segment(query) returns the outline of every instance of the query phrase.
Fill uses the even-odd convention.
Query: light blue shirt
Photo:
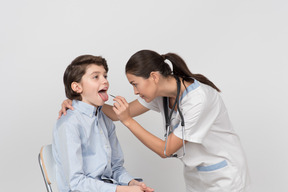
[[[52,149],[54,158],[56,162],[56,178],[59,191],[67,192],[74,191],[112,192],[116,191],[117,185],[127,185],[133,179],[127,172],[123,166],[124,161],[122,151],[115,132],[115,126],[112,121],[101,110],[100,106],[97,111],[96,107],[80,101],[73,100],[72,104],[74,110],[68,110],[66,115],[61,117],[57,122],[53,132],[53,138]],[[114,184],[103,182],[103,179],[110,179]]]

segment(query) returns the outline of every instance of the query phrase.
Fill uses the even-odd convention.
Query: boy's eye
[[[98,75],[97,75],[92,78],[96,79],[98,78]]]
[[[104,78],[107,79],[109,77],[106,75],[104,75]]]

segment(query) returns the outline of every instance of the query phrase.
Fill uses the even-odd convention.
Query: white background
[[[76,57],[82,54],[101,55],[107,59],[109,66],[110,93],[125,96],[129,102],[136,98],[125,76],[124,67],[130,56],[140,49],[151,49],[160,53],[175,52],[184,58],[193,73],[202,73],[214,82],[220,89],[235,128],[240,137],[247,156],[252,180],[251,192],[287,191],[288,153],[287,119],[288,95],[288,55],[288,5],[286,0],[244,0],[240,1],[230,0],[197,1],[193,0],[184,1],[154,0],[139,1],[135,0],[105,0],[101,1],[91,0],[74,0],[50,1],[28,0],[0,1],[0,80],[1,84],[0,117],[0,155],[0,177],[1,191],[46,191],[37,160],[37,156],[42,145],[51,143],[52,130],[57,118],[60,105],[65,98],[62,76],[67,65]],[[125,155],[125,166],[133,175],[142,177],[156,192],[185,191],[181,162],[176,159],[162,159],[147,149],[124,127],[120,123],[116,122],[118,136]],[[163,139],[162,121],[158,113],[150,112],[136,119],[146,128]]]

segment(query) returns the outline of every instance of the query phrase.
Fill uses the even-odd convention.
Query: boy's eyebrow
[[[101,72],[99,71],[95,71],[93,72],[89,75],[97,74],[101,74]],[[107,72],[103,73],[106,74],[107,74]]]

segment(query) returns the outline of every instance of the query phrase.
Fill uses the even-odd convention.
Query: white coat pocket
[[[212,165],[204,166],[197,166],[198,175],[199,175],[202,182],[206,189],[209,189],[206,191],[220,191],[225,192],[230,190],[231,192],[233,180],[233,175],[230,167],[226,160],[225,160],[218,163]]]

